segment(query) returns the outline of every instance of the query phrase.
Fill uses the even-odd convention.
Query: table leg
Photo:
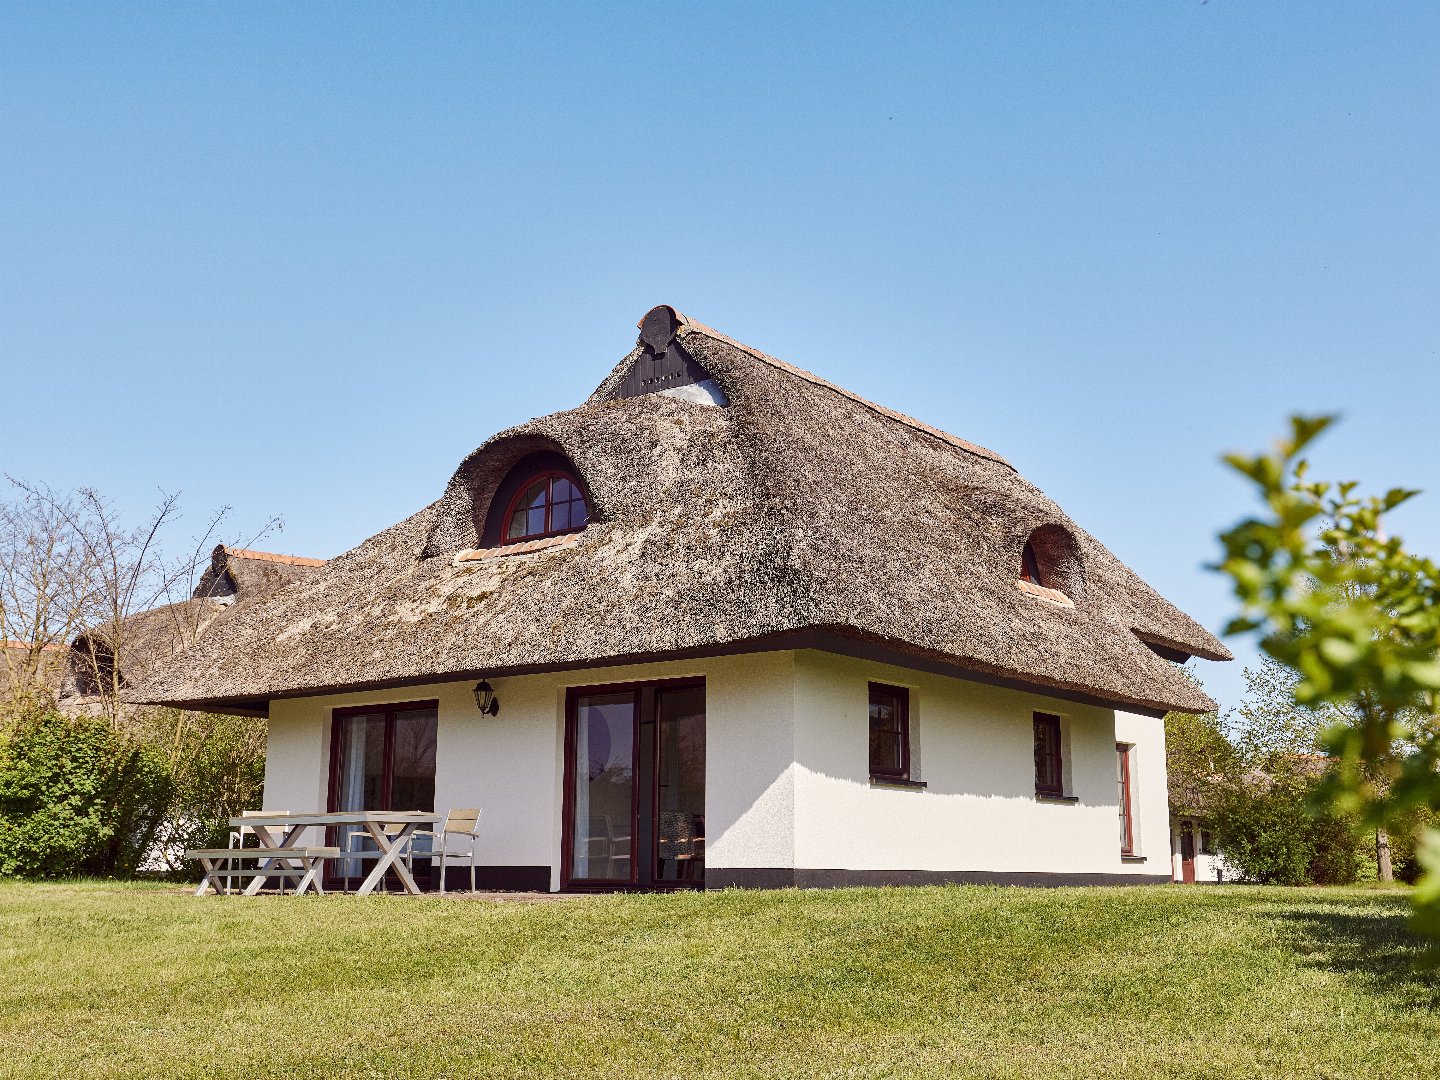
[[[418,895],[420,891],[409,871],[399,857],[413,834],[419,827],[419,823],[407,823],[393,839],[386,834],[381,823],[366,821],[365,827],[381,853],[374,868],[356,892],[357,896],[368,895],[379,885],[387,870],[394,868],[406,892],[412,895]]]
[[[298,860],[305,868],[307,872],[297,886],[294,895],[298,896],[304,893],[308,887],[312,886],[318,895],[324,895],[322,880],[323,875],[324,859],[314,858],[302,858]]]
[[[205,876],[194,895],[198,897],[205,895],[207,887],[214,888],[216,895],[221,895],[223,891],[221,880],[214,860],[207,858],[201,858],[201,863]]]
[[[253,826],[253,831],[262,847],[280,850],[294,846],[300,835],[309,826],[301,825],[291,826],[283,835],[278,844],[267,826]],[[250,896],[257,895],[269,877],[292,869],[287,865],[283,865],[280,870],[272,872],[268,875],[262,874],[256,876],[244,891],[244,895]],[[279,858],[273,860],[267,860],[258,868],[264,871],[270,871],[277,863],[286,864],[294,860]]]

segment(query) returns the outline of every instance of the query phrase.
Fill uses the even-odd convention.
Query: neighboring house
[[[1224,863],[1215,848],[1209,823],[1212,818],[1216,790],[1222,779],[1219,775],[1182,768],[1179,773],[1168,776],[1171,873],[1173,881],[1187,883],[1224,881]]]
[[[159,661],[168,659],[209,631],[235,604],[260,601],[288,585],[306,578],[323,565],[325,561],[217,545],[207,567],[188,600],[135,613],[122,620],[118,634],[109,627],[95,627],[79,635],[69,648],[58,697],[61,709],[75,714],[99,710],[103,692],[111,686],[118,665],[121,688],[136,687]]]
[[[1211,830],[1203,818],[1184,817],[1171,822],[1171,880],[1186,883],[1224,883],[1227,869],[1223,856],[1214,843]]]
[[[439,499],[265,602],[235,610],[139,689],[144,701],[269,716],[265,807],[296,810],[481,808],[481,887],[554,890],[959,882],[1126,883],[1170,880],[1163,712],[1214,708],[1174,664],[1191,656],[1228,660],[1225,646],[1150,588],[997,454],[884,408],[659,306],[642,319],[640,341],[583,405],[496,434],[462,462]]]
[[[66,652],[65,646],[59,643],[31,642],[9,639],[0,639],[0,702],[13,693],[22,694],[38,687],[52,693],[57,690],[64,673]]]
[[[1213,776],[1210,783],[1198,779],[1188,784],[1171,783],[1171,848],[1173,881],[1187,883],[1222,883],[1228,880],[1240,880],[1240,870],[1228,864],[1211,828],[1214,815],[1215,786],[1224,782],[1220,776]],[[1282,752],[1273,763],[1287,771],[1317,779],[1334,766],[1334,760],[1325,754]],[[1245,770],[1241,781],[1252,790],[1267,790],[1274,782],[1273,768],[1256,768]]]

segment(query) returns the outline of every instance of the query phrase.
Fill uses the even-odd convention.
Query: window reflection
[[[574,738],[572,877],[577,879],[627,881],[632,879],[633,845],[635,696],[628,693],[582,697],[577,704]]]
[[[657,704],[657,800],[655,878],[661,881],[704,881],[705,700],[702,686],[679,690],[661,691]]]

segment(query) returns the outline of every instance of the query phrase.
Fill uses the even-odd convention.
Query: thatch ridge
[[[1213,703],[1140,638],[1192,655],[1225,660],[1229,650],[1150,588],[998,455],[884,408],[682,317],[681,343],[730,400],[724,408],[661,394],[616,399],[614,391],[643,352],[638,345],[580,407],[533,420],[494,435],[462,462],[439,499],[264,602],[239,611],[155,675],[141,692],[147,699],[195,704],[550,667],[565,667],[728,648],[823,627],[990,677],[1148,710],[1209,709]],[[479,546],[490,499],[515,461],[538,452],[560,454],[571,462],[593,497],[591,524],[573,542],[487,560],[456,557]],[[1073,541],[1084,586],[1068,608],[1016,588],[1020,548],[1041,527],[1060,530]]]

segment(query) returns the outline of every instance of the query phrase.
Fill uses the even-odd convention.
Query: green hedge
[[[1246,880],[1276,885],[1347,884],[1355,882],[1360,870],[1363,840],[1354,821],[1318,805],[1316,794],[1321,779],[1305,759],[1292,760],[1278,754],[1266,763],[1264,771],[1253,770],[1216,785],[1212,825],[1227,863]]]
[[[50,879],[85,874],[132,876],[151,845],[169,807],[173,788],[166,760],[157,751],[112,730],[107,722],[95,719],[70,719],[51,712],[18,721],[0,745],[0,875]]]

